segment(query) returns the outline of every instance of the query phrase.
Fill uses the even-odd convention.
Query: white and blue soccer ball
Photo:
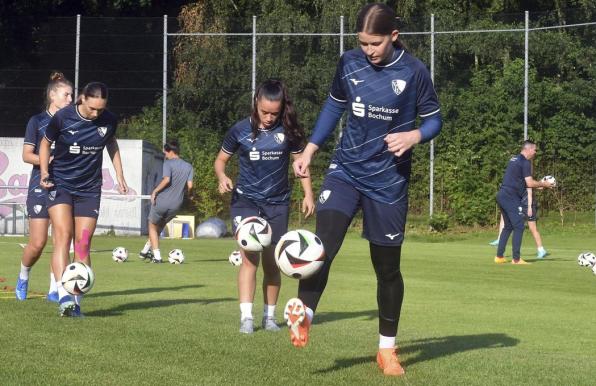
[[[236,228],[235,237],[239,247],[246,251],[253,252],[261,252],[266,247],[271,246],[272,229],[266,220],[260,217],[253,216],[243,219]]]
[[[66,266],[61,278],[63,288],[71,295],[79,295],[84,294],[90,291],[94,284],[95,277],[91,268],[85,264],[80,262],[75,262]]]
[[[548,182],[552,184],[552,186],[556,186],[556,180],[554,176],[550,175],[547,175],[542,178],[542,181],[544,181]]]
[[[581,253],[578,257],[578,263],[580,266],[587,267],[591,267],[596,266],[596,256],[594,253],[590,252],[583,252],[585,253]]]
[[[115,262],[120,263],[127,261],[128,257],[128,251],[126,248],[122,247],[115,247],[112,253],[112,258]]]
[[[234,265],[235,266],[240,266],[242,263],[242,256],[240,252],[241,251],[233,251],[229,256],[228,261],[229,259],[230,264]]]
[[[169,263],[174,264],[181,264],[184,262],[185,258],[183,253],[182,250],[178,249],[174,249],[170,251],[168,255],[168,259]]]
[[[282,273],[292,278],[299,279],[305,279],[310,277],[320,270],[324,263],[325,259],[325,253],[323,244],[319,237],[307,230],[293,230],[283,235],[277,245],[275,251],[275,261]]]

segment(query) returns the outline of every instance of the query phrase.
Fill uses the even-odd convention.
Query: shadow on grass
[[[314,324],[316,325],[339,320],[359,318],[363,317],[365,321],[366,320],[376,320],[378,316],[378,310],[369,310],[367,311],[341,312],[327,312],[317,313],[314,319]]]
[[[215,299],[169,299],[128,303],[119,305],[109,309],[92,311],[90,312],[84,313],[85,317],[98,317],[121,316],[127,311],[144,310],[152,308],[156,308],[169,307],[179,305],[198,304],[205,305],[214,303],[234,301],[238,299],[232,298],[217,298]]]
[[[91,298],[112,296],[131,295],[154,293],[168,291],[176,291],[193,288],[200,288],[205,286],[201,285],[196,285],[189,285],[170,287],[160,287],[140,288],[130,289],[118,291],[109,291],[96,293],[92,293],[85,296],[85,298]]]
[[[488,349],[510,347],[516,346],[520,341],[505,334],[497,334],[486,334],[455,336],[451,336],[431,338],[409,341],[403,344],[398,351],[400,355],[408,356],[409,358],[400,363],[405,367],[410,366],[416,363],[427,361],[463,352],[481,349]],[[317,374],[324,374],[359,365],[366,363],[374,363],[376,360],[374,355],[351,358],[343,358],[335,359],[335,364],[327,368],[318,370],[313,373]]]

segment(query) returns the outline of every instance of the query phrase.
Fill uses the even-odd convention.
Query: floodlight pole
[[[257,21],[257,17],[253,15],[252,36],[252,76],[251,74],[252,83],[251,87],[252,93],[252,98],[254,99],[256,88],[256,66],[257,54],[256,47],[257,41],[256,37],[257,25],[256,26]]]
[[[429,217],[433,217],[434,207],[434,139],[431,139],[430,144],[430,150],[429,191]],[[431,35],[430,70],[431,81],[434,83],[434,62],[435,40],[435,35],[434,14],[431,14]]]
[[[167,15],[163,15],[163,63],[162,86],[162,146],[166,143],[167,121],[167,94],[168,90],[167,81],[167,57],[168,53],[167,46],[167,38],[168,40],[167,31]]]
[[[80,49],[80,37],[81,15],[77,13],[76,20],[76,31],[75,54],[75,73],[74,96],[74,100],[76,101],[78,97],[79,73]]]
[[[528,92],[529,82],[528,78],[529,56],[529,11],[525,11],[525,48],[524,71],[524,140],[528,140]]]

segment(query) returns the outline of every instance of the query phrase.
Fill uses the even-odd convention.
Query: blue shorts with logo
[[[242,196],[235,191],[232,196],[230,212],[232,219],[232,233],[235,233],[237,225],[245,218],[253,216],[257,216],[266,220],[269,224],[272,230],[272,246],[275,246],[281,237],[287,232],[289,217],[289,204],[271,204],[256,202]]]
[[[47,190],[39,187],[29,191],[26,202],[27,214],[30,219],[49,219],[49,215],[47,209],[46,203],[47,195]]]
[[[393,204],[388,204],[373,200],[365,195],[348,182],[328,174],[323,183],[317,204],[317,213],[326,210],[336,210],[351,218],[355,216],[359,208],[363,211],[363,236],[373,244],[384,246],[398,246],[403,243],[408,204],[407,197]]]
[[[100,192],[92,195],[84,195],[74,194],[65,189],[59,187],[55,187],[48,191],[46,199],[47,207],[48,209],[59,204],[66,204],[72,206],[73,216],[76,217],[88,217],[97,219],[99,215],[101,197]]]
[[[523,210],[526,215],[526,220],[536,222],[538,218],[537,213],[537,203],[535,199],[533,200],[532,205],[532,216],[527,216],[527,211],[528,205],[527,196],[523,196],[525,197],[522,200],[522,204]]]

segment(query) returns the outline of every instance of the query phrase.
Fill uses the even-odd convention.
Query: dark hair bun
[[[62,81],[66,80],[66,79],[63,73],[57,71],[53,71],[50,76],[50,81]]]

